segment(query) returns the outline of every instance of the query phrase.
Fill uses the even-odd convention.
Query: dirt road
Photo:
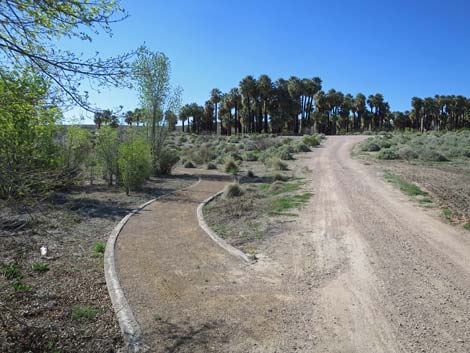
[[[351,159],[350,150],[362,137],[329,137],[325,145],[300,162],[311,168],[313,197],[310,204],[302,210],[296,222],[291,224],[288,231],[269,240],[262,249],[263,256],[256,264],[246,264],[227,254],[198,229],[195,213],[197,203],[223,186],[221,181],[207,180],[189,190],[157,203],[128,223],[118,243],[118,268],[122,284],[144,332],[146,343],[156,352],[470,352],[470,237],[447,225],[418,208],[398,191],[393,189],[371,168]]]

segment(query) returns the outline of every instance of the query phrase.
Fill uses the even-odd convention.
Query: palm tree
[[[289,78],[288,83],[288,90],[289,94],[293,101],[297,102],[298,103],[300,107],[300,111],[302,110],[302,106],[300,101],[300,97],[301,97],[303,92],[303,88],[302,81],[297,77],[293,76]],[[298,134],[299,130],[299,126],[298,115],[299,113],[295,114],[294,113],[292,117],[293,119],[293,134]]]
[[[417,97],[413,97],[412,100],[412,105],[413,109],[412,111],[414,119],[415,117],[415,122],[414,127],[417,128],[418,126],[417,124],[419,121],[420,131],[424,131],[424,115],[422,112],[424,104],[423,100],[422,99]]]
[[[239,112],[242,102],[242,98],[238,89],[239,88],[232,88],[229,92],[228,94],[231,107],[234,109],[235,128],[235,132],[236,134],[241,133],[241,127],[240,116]]]
[[[191,115],[191,109],[190,105],[187,104],[181,108],[180,111],[178,118],[182,123],[182,132],[186,131],[185,130],[185,122]]]
[[[363,93],[358,93],[354,99],[353,110],[353,112],[357,118],[355,120],[354,129],[356,130],[360,129],[363,130],[366,124],[366,119],[365,121],[367,111],[366,104],[366,97]]]
[[[124,116],[124,122],[130,126],[132,126],[132,124],[134,121],[134,112],[132,111],[127,111]]]
[[[258,80],[258,87],[262,106],[263,122],[263,129],[264,133],[268,133],[268,104],[272,94],[273,90],[273,85],[272,81],[268,75],[261,75]]]
[[[214,114],[215,130],[216,135],[217,133],[218,113],[218,103],[220,102],[222,93],[219,89],[215,88],[213,89],[212,89],[210,93],[211,97],[210,99],[211,101],[214,105]]]
[[[239,84],[240,88],[240,92],[242,96],[242,101],[246,111],[246,119],[249,121],[244,124],[246,130],[247,126],[250,133],[255,131],[254,126],[254,120],[252,114],[252,102],[255,98],[257,89],[257,83],[253,76],[249,75],[242,79]]]

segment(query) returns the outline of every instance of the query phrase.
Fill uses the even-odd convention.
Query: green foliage
[[[75,306],[72,308],[71,319],[75,321],[78,321],[84,319],[92,319],[99,315],[100,314],[100,310],[94,307],[86,305],[87,306]]]
[[[157,163],[156,168],[157,166],[156,174],[159,175],[170,175],[172,171],[173,168],[179,160],[179,157],[177,151],[173,149],[165,148],[160,153],[158,157],[157,155]]]
[[[274,181],[269,187],[269,192],[274,195],[277,195],[290,192],[293,192],[301,189],[300,185],[298,184],[291,183],[287,183],[280,181]]]
[[[32,270],[34,271],[41,272],[45,272],[49,270],[49,267],[47,263],[33,263],[32,266]]]
[[[62,183],[59,177],[61,173],[58,155],[58,147],[54,142],[54,137],[57,131],[56,123],[60,116],[60,111],[47,102],[49,88],[47,83],[36,75],[30,72],[17,73],[13,72],[9,73],[2,71],[0,83],[0,137],[0,198],[21,197],[26,197],[32,194],[46,192],[54,188]]]
[[[416,196],[421,195],[423,196],[428,194],[424,191],[414,184],[406,182],[405,180],[398,176],[388,171],[387,170],[384,174],[384,176],[385,180],[393,184],[397,187],[408,196]]]
[[[228,199],[241,196],[243,193],[243,192],[239,184],[237,183],[233,183],[226,186],[223,193],[223,197],[226,199]]]
[[[101,257],[104,255],[106,246],[105,245],[104,243],[100,242],[96,242],[93,246],[92,252],[94,257]]]
[[[183,166],[185,167],[183,168],[195,168],[195,166],[192,161],[186,161]]]
[[[2,266],[2,274],[8,279],[21,279],[22,277],[22,275],[19,266],[14,262]]]
[[[319,145],[320,145],[320,143],[321,139],[319,135],[306,135],[302,138],[302,142],[306,145],[311,147],[315,147]]]
[[[448,208],[444,208],[441,213],[444,218],[445,218],[449,221],[453,220],[452,219],[452,211]]]
[[[267,166],[268,166],[274,170],[284,171],[288,170],[288,165],[279,158],[275,157],[272,158],[266,161]]]
[[[463,226],[464,229],[470,231],[470,223],[465,223]]]
[[[60,148],[61,158],[61,163],[64,169],[69,175],[73,176],[78,174],[82,166],[87,159],[92,149],[92,142],[91,135],[89,131],[79,126],[71,126],[67,127],[62,139]]]
[[[213,170],[217,169],[217,165],[215,163],[209,162],[207,165],[207,169],[209,170]]]
[[[13,287],[15,291],[20,292],[27,292],[31,291],[32,287],[29,285],[19,281],[18,281],[14,283],[13,282],[12,287]]]
[[[271,205],[271,213],[278,214],[282,214],[291,209],[300,207],[301,206],[309,201],[312,195],[311,193],[307,192],[301,194],[295,195],[291,195],[274,199]]]
[[[143,138],[132,132],[127,135],[119,146],[118,153],[118,163],[119,173],[122,184],[125,188],[127,194],[129,194],[131,190],[135,190],[140,188],[150,176],[151,166],[149,150],[148,146]]]
[[[295,153],[306,152],[311,152],[311,151],[310,147],[306,144],[302,142],[296,142],[293,146],[293,150]]]
[[[397,153],[394,149],[390,148],[383,148],[385,149],[381,149],[377,155],[378,160],[379,159],[388,160],[393,160],[398,158],[398,154]]]
[[[116,183],[119,184],[119,169],[118,165],[119,155],[119,146],[118,131],[108,126],[104,126],[96,132],[96,149],[97,155],[99,162],[102,166],[109,186],[113,185],[114,178],[116,178]]]
[[[235,174],[238,172],[239,168],[235,161],[232,159],[228,159],[230,160],[227,160],[224,166],[224,171],[227,173],[231,174]]]

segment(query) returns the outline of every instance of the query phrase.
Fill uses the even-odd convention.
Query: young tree
[[[169,58],[164,54],[160,52],[153,52],[145,47],[140,47],[137,53],[137,58],[133,65],[133,77],[138,89],[141,103],[149,118],[150,124],[150,141],[152,161],[152,167],[155,174],[158,170],[158,158],[164,147],[165,141],[169,130],[167,121],[164,112],[168,110],[175,112],[179,111],[181,100],[182,89],[178,87],[173,90],[170,84],[171,67]]]

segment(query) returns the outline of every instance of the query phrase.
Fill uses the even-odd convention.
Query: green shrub
[[[19,266],[14,262],[2,266],[2,274],[8,279],[21,279],[22,277],[22,275]]]
[[[215,163],[209,162],[207,165],[207,169],[209,170],[213,170],[217,169],[217,165]]]
[[[170,175],[174,166],[178,163],[179,159],[179,157],[177,151],[170,149],[163,149],[160,154],[157,158],[156,169],[156,175]]]
[[[268,164],[272,169],[277,170],[283,171],[288,170],[288,165],[280,159],[275,157],[272,157],[268,162]]]
[[[47,263],[33,263],[32,266],[32,270],[34,271],[41,272],[45,272],[49,270],[49,267]]]
[[[148,146],[143,138],[135,135],[129,135],[121,144],[119,147],[119,155],[118,162],[119,174],[122,183],[125,188],[127,194],[129,194],[131,190],[135,190],[140,188],[150,176],[151,166],[149,150]],[[158,166],[157,168],[156,173],[158,170]]]
[[[258,160],[258,156],[254,153],[252,152],[249,152],[245,153],[245,154],[243,158],[246,161],[256,161]]]
[[[421,151],[419,158],[425,161],[429,161],[442,162],[448,161],[448,158],[442,154],[437,151],[429,149],[430,148],[426,148]]]
[[[398,159],[398,155],[396,151],[393,149],[389,148],[387,149],[383,149],[377,154],[377,158],[380,159],[387,160],[391,160]]]
[[[105,252],[105,244],[102,242],[96,242],[93,246],[93,256],[98,257],[103,256]]]
[[[255,175],[253,171],[252,170],[248,170],[247,173],[247,177],[251,178],[255,177]]]
[[[241,196],[243,193],[243,192],[239,184],[237,183],[233,183],[226,186],[223,193],[223,197],[226,199],[228,199]]]
[[[305,144],[306,143],[300,142],[298,142],[294,144],[293,148],[295,153],[305,152],[309,152],[311,151],[310,147]]]
[[[293,157],[288,148],[286,147],[288,146],[284,146],[280,148],[279,148],[276,154],[281,160],[292,160],[293,158]]]
[[[224,166],[224,171],[227,173],[231,174],[235,174],[237,173],[239,168],[235,161],[232,159],[228,159],[230,160],[227,160]]]
[[[368,143],[370,144],[366,144],[366,151],[373,152],[377,152],[381,150],[381,148],[378,144],[374,143]]]
[[[308,146],[313,147],[320,145],[320,143],[321,137],[317,135],[306,135],[304,136],[303,137],[302,142]]]
[[[14,283],[13,282],[12,287],[13,287],[15,291],[20,292],[28,292],[32,289],[30,285],[23,283],[19,281],[18,281]]]
[[[88,306],[75,306],[72,308],[71,319],[75,321],[85,319],[92,319],[96,317],[100,312],[100,310],[91,306],[86,305]]]
[[[195,166],[192,161],[186,161],[183,166],[185,167],[183,168],[195,168]]]
[[[407,146],[402,146],[398,151],[398,155],[400,159],[409,160],[415,159],[418,158],[418,155],[411,147]]]
[[[288,178],[282,174],[280,173],[274,173],[272,177],[272,178],[274,182],[277,181],[287,181]]]

